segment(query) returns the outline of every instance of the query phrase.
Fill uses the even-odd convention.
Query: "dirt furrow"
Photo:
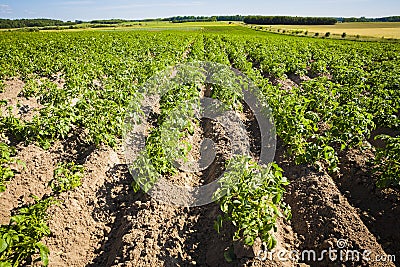
[[[281,145],[277,154],[278,159],[283,167],[285,174],[291,181],[287,194],[285,198],[291,207],[293,215],[292,222],[293,229],[298,235],[301,245],[301,251],[310,250],[315,251],[315,255],[307,253],[300,261],[306,262],[312,266],[343,266],[394,266],[394,264],[387,262],[380,262],[374,261],[376,257],[387,255],[375,237],[365,225],[355,209],[342,194],[331,177],[327,173],[319,171],[312,166],[306,165],[301,165],[295,166],[282,158],[283,147]],[[336,249],[336,259],[333,255],[331,258],[326,254],[322,254],[324,250],[330,250]],[[360,253],[358,258],[351,253],[346,251],[356,251]],[[362,256],[365,251],[367,256],[363,258]]]

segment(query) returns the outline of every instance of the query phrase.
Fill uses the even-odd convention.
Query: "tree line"
[[[358,18],[353,17],[349,18],[342,18],[338,19],[339,21],[346,22],[400,22],[400,16],[389,16],[391,17],[373,18],[368,18],[364,17]]]
[[[198,16],[175,16],[177,17],[173,17],[162,19],[162,21],[170,21],[174,23],[191,22],[205,22],[216,21],[216,17]]]
[[[228,16],[177,16],[165,18],[148,19],[138,20],[124,20],[120,19],[98,20],[94,20],[90,21],[90,23],[97,24],[117,24],[125,22],[139,22],[160,21],[169,21],[174,23],[187,22],[199,22],[220,21],[243,21],[244,17],[245,16],[237,15],[230,15]]]
[[[7,29],[14,28],[35,27],[56,26],[61,26],[72,25],[76,24],[75,22],[71,22],[71,21],[66,22],[59,20],[49,19],[45,19],[39,18],[41,19],[17,19],[13,20],[9,19],[0,19],[0,28]]]
[[[244,17],[245,16],[237,15],[231,15],[229,16],[210,16],[212,17],[204,16],[178,16],[161,19],[164,21],[179,22],[192,22],[211,21],[243,21]]]
[[[323,17],[301,17],[281,16],[246,16],[243,21],[248,24],[274,25],[280,24],[281,25],[332,25],[337,23],[337,19],[333,18]]]

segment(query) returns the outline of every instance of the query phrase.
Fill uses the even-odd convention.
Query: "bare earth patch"
[[[27,98],[20,96],[21,91],[22,91],[24,86],[24,82],[14,77],[13,79],[5,81],[5,88],[3,93],[0,93],[0,100],[6,100],[7,102],[6,106],[1,106],[0,110],[2,114],[7,114],[9,108],[12,108],[12,112],[13,116],[29,121],[32,120],[33,116],[38,113],[38,110],[44,107],[38,103],[38,99],[34,97]]]

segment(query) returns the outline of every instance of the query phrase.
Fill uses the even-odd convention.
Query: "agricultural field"
[[[0,163],[0,266],[332,266],[400,266],[400,136],[400,44],[383,42],[360,42],[279,35],[225,23],[154,25],[147,30],[131,28],[69,31],[0,32]],[[234,87],[215,86],[207,82],[208,72],[190,73],[196,82],[174,74],[174,65],[212,62],[237,69],[258,87],[255,93],[271,109],[277,139],[272,163],[258,165],[263,147],[260,123],[246,102],[244,93]],[[161,97],[148,122],[144,151],[131,166],[124,154],[125,122],[137,108],[147,92],[142,88],[152,88],[148,78],[171,69],[170,78],[182,83]],[[208,205],[184,207],[158,201],[149,194],[148,184],[141,184],[141,177],[162,177],[179,186],[197,186],[209,183],[225,172],[220,184],[225,193]],[[228,130],[215,121],[196,119],[186,105],[202,97],[218,99],[239,117],[251,148],[247,155],[231,156],[232,140]],[[214,142],[216,157],[208,168],[193,173],[177,168],[171,159],[199,159],[199,141],[205,137]],[[323,257],[329,248],[343,252],[356,250],[369,256],[356,259]],[[299,257],[281,259],[275,254],[264,258],[268,251],[297,251]],[[187,112],[185,119],[169,123],[177,110]],[[316,258],[301,252],[315,250]],[[139,179],[132,177],[132,168],[138,173]],[[216,79],[230,81],[227,77],[217,75]]]
[[[400,22],[347,22],[345,23],[338,23],[334,25],[300,25],[296,26],[292,25],[275,25],[267,26],[273,29],[290,30],[296,30],[307,31],[311,34],[319,33],[322,37],[327,31],[333,34],[341,35],[345,32],[348,36],[359,36],[366,37],[387,38],[400,39]]]
[[[214,28],[220,30],[225,28],[223,27],[235,27],[239,24],[242,24],[242,22],[225,22],[227,21],[219,22],[196,22],[174,23],[167,21],[147,21],[143,22],[122,22],[117,24],[109,25],[105,24],[85,23],[74,25],[73,27],[67,26],[56,26],[58,27],[50,26],[25,28],[7,29],[0,29],[0,31],[41,31],[56,32],[60,30],[69,31],[91,31],[95,30],[106,31],[129,31],[133,30],[156,31],[175,30],[182,31],[189,31],[210,29]]]

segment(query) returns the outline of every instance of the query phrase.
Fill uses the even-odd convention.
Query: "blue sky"
[[[74,20],[76,19],[85,20],[115,18],[134,19],[165,17],[180,15],[230,15],[239,14],[246,15],[250,14],[271,15],[326,16],[344,17],[357,16],[376,17],[396,15],[400,15],[400,0],[394,0],[281,0],[277,1],[261,0],[248,0],[244,1],[226,0],[125,0],[54,0],[50,1],[40,0],[0,0],[0,18],[51,18],[65,20]]]

